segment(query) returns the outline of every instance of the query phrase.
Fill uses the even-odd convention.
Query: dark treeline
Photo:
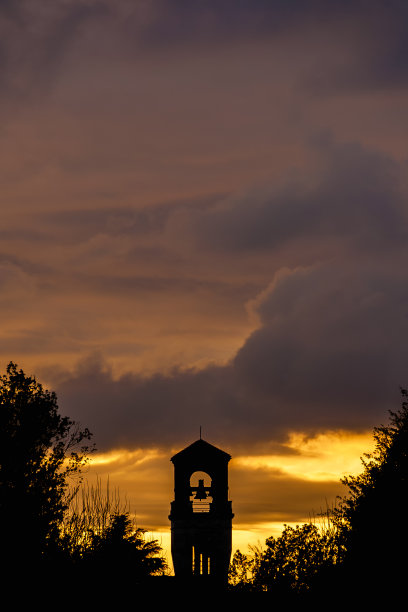
[[[405,579],[407,568],[408,525],[406,519],[408,492],[408,391],[402,388],[402,406],[397,412],[390,412],[389,424],[374,428],[375,451],[362,457],[363,471],[357,476],[350,476],[341,481],[348,486],[348,494],[339,500],[335,507],[327,510],[321,523],[311,522],[295,528],[286,526],[281,536],[267,539],[265,549],[253,548],[252,554],[246,555],[237,550],[230,565],[230,589],[244,593],[267,593],[278,601],[295,601],[320,600],[327,603],[364,602],[384,600],[393,601],[405,595]]]
[[[55,394],[46,390],[34,378],[27,376],[12,361],[0,379],[0,533],[3,557],[8,562],[2,573],[3,584],[13,581],[27,585],[31,583],[50,592],[50,584],[59,589],[63,577],[63,584],[83,584],[83,590],[96,583],[123,591],[140,587],[158,592],[164,583],[151,578],[165,575],[167,567],[158,541],[146,539],[144,530],[135,526],[125,508],[101,495],[101,490],[82,490],[82,499],[78,499],[81,489],[81,472],[94,448],[90,445],[91,433],[59,413]],[[408,539],[406,516],[408,489],[408,393],[402,389],[402,407],[396,412],[391,412],[388,425],[374,428],[375,451],[364,456],[362,474],[344,479],[349,491],[325,516],[323,523],[310,523],[294,528],[286,526],[281,536],[268,538],[264,549],[256,548],[248,556],[237,550],[231,562],[228,597],[250,597],[297,603],[309,600],[331,601],[335,592],[336,600],[392,598],[404,593]]]
[[[12,583],[49,594],[51,588],[76,584],[76,593],[82,584],[85,591],[96,581],[103,586],[102,593],[110,585],[127,584],[130,580],[133,586],[143,583],[151,576],[163,574],[167,568],[158,541],[145,539],[144,530],[135,527],[128,512],[117,504],[112,504],[109,495],[103,499],[99,490],[81,489],[81,472],[94,449],[89,443],[91,436],[89,429],[81,429],[74,421],[60,415],[55,394],[46,390],[34,378],[27,376],[11,361],[5,374],[0,377],[0,532],[2,557],[8,561],[2,571],[3,585]]]

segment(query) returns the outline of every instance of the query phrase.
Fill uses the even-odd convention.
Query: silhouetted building
[[[176,578],[185,580],[196,579],[210,581],[218,585],[226,584],[231,553],[232,517],[231,501],[228,501],[228,464],[232,456],[201,439],[200,439],[170,458],[174,465],[175,483],[175,495],[169,518],[171,522],[171,545],[173,562]]]

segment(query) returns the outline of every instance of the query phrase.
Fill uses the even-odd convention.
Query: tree
[[[148,577],[158,574],[162,574],[167,567],[166,560],[160,554],[161,548],[156,540],[149,540],[145,539],[146,530],[134,526],[128,513],[112,515],[108,526],[100,533],[93,533],[90,544],[84,552],[83,557],[85,564],[98,574],[108,572],[111,579],[116,576],[122,580],[127,578],[139,583],[145,581]]]
[[[147,540],[144,529],[136,526],[129,516],[128,503],[121,501],[118,489],[111,490],[108,480],[104,491],[101,482],[98,478],[95,485],[90,486],[86,481],[72,499],[61,526],[61,537],[64,544],[64,549],[68,551],[73,566],[83,573],[83,571],[101,573],[108,572],[110,581],[116,576],[122,581],[125,575],[133,582],[142,582],[149,576],[163,573],[168,570],[166,560],[161,556],[162,550],[157,540]]]
[[[229,586],[236,590],[251,591],[254,589],[253,580],[253,572],[256,556],[255,558],[256,552],[253,556],[242,553],[238,548],[234,554],[229,569]]]
[[[97,477],[96,483],[91,485],[86,481],[81,483],[80,488],[74,487],[69,496],[69,503],[60,526],[60,536],[63,547],[74,564],[83,558],[94,543],[94,537],[103,534],[110,525],[114,516],[129,513],[128,502],[121,502],[119,489],[111,489],[108,477],[106,489],[102,489],[102,481]]]
[[[408,527],[405,518],[408,498],[408,391],[402,388],[402,407],[396,412],[390,412],[389,424],[374,428],[375,451],[362,457],[364,469],[360,475],[347,477],[342,482],[348,486],[350,492],[342,499],[337,512],[337,521],[344,534],[347,548],[346,561],[347,579],[363,589],[365,583],[375,584],[377,589],[385,590],[392,589],[393,594],[399,589],[404,590],[407,567],[406,554],[408,547]]]
[[[324,515],[326,520],[321,529],[311,522],[295,528],[286,526],[280,537],[266,539],[266,550],[256,550],[252,558],[237,551],[231,564],[230,579],[232,585],[239,588],[247,588],[249,567],[253,577],[253,587],[269,591],[287,603],[287,594],[311,594],[313,598],[323,602],[335,592],[337,601],[349,605],[351,600],[354,604],[375,602],[376,606],[384,598],[390,603],[405,597],[406,585],[408,538],[408,527],[405,514],[408,503],[408,391],[402,388],[402,406],[397,412],[390,411],[389,424],[374,428],[375,450],[371,453],[366,453],[362,459],[364,469],[361,474],[341,479],[350,490],[336,506]]]
[[[8,559],[8,567],[27,565],[33,567],[55,555],[59,547],[59,527],[68,503],[66,497],[69,477],[78,474],[87,459],[87,454],[91,449],[83,441],[92,438],[88,429],[81,430],[75,422],[59,414],[56,395],[43,388],[34,377],[27,376],[15,363],[10,362],[4,375],[0,376],[0,533],[3,557]]]
[[[301,594],[307,591],[319,581],[322,575],[326,576],[331,569],[342,561],[342,545],[337,536],[337,531],[330,528],[319,530],[316,524],[310,522],[294,528],[286,525],[281,535],[275,538],[271,537],[266,540],[266,549],[255,559],[254,570],[254,584],[260,589],[274,592],[278,594]]]

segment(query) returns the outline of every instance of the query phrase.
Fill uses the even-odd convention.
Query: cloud
[[[306,4],[299,0],[288,3],[283,0],[248,0],[238,3],[231,0],[222,0],[200,3],[183,0],[150,0],[141,4],[126,0],[73,0],[61,3],[50,3],[43,0],[20,0],[16,2],[1,2],[0,12],[2,77],[0,88],[16,102],[23,103],[27,96],[31,98],[51,90],[72,61],[92,65],[99,64],[116,58],[125,62],[137,58],[176,53],[189,48],[190,52],[213,51],[227,46],[265,43],[278,50],[287,47],[302,61],[306,58],[311,61],[305,72],[304,84],[321,95],[324,91],[407,87],[405,22],[408,15],[405,2],[394,2],[390,7],[381,2],[371,2],[368,10],[365,2],[315,0]],[[326,51],[323,57],[320,49],[324,46]]]
[[[337,31],[339,37],[338,41],[342,38],[345,49],[342,54],[336,48],[327,63],[322,59],[322,69],[309,72],[304,82],[305,86],[318,96],[340,94],[344,95],[351,92],[368,93],[390,91],[405,91],[408,84],[408,72],[405,60],[407,50],[407,39],[405,33],[405,26],[408,15],[408,8],[405,2],[398,1],[386,6],[382,1],[370,3],[369,10],[364,2],[357,2],[352,6],[348,5],[342,16],[341,24]],[[324,70],[330,63],[332,70]],[[332,30],[333,23],[328,27]]]
[[[335,143],[328,137],[314,139],[312,148],[322,159],[319,169],[312,177],[305,177],[300,174],[295,180],[287,181],[278,188],[262,189],[258,188],[236,197],[231,196],[209,210],[191,213],[186,225],[193,225],[198,243],[221,251],[264,250],[278,250],[292,245],[299,241],[312,243],[317,240],[329,251],[331,242],[341,240],[351,248],[359,251],[363,248],[393,248],[404,243],[407,237],[406,224],[405,194],[400,191],[401,179],[404,169],[389,157],[381,153],[368,151],[356,143]]]
[[[325,143],[323,168],[309,179],[309,190],[289,181],[283,189],[272,197],[263,196],[262,205],[250,207],[250,197],[236,198],[202,211],[187,212],[181,225],[175,224],[173,231],[187,232],[190,225],[200,249],[191,256],[209,262],[215,240],[220,252],[233,253],[236,265],[254,255],[253,266],[269,257],[271,282],[247,305],[259,323],[226,365],[215,364],[196,369],[176,364],[172,370],[146,377],[135,372],[117,376],[103,360],[85,361],[57,386],[64,410],[95,430],[96,440],[103,447],[164,444],[191,439],[201,423],[211,438],[230,439],[247,447],[256,441],[265,442],[284,436],[291,430],[314,431],[337,428],[366,428],[376,424],[398,403],[398,388],[407,384],[408,291],[406,284],[406,196],[400,178],[401,166],[383,155],[366,151],[360,146]]]
[[[147,379],[131,373],[114,381],[111,373],[99,363],[86,364],[57,387],[63,410],[95,430],[96,443],[104,448],[122,446],[168,444],[194,438],[201,423],[210,438],[229,439],[248,448],[256,442],[274,439],[291,430],[317,431],[334,428],[368,428],[384,419],[387,409],[395,408],[398,402],[398,386],[406,384],[408,355],[405,339],[408,329],[407,305],[408,295],[397,276],[394,282],[387,278],[377,279],[375,271],[365,270],[346,275],[335,268],[293,271],[277,281],[260,306],[262,325],[247,340],[230,365],[208,367],[201,371],[175,371],[169,375],[158,374]]]
[[[286,416],[288,423],[300,423],[305,426],[316,418],[321,424],[341,426],[341,419],[360,426],[390,406],[389,401],[398,386],[406,384],[408,355],[404,339],[408,329],[407,307],[408,295],[402,282],[403,272],[390,276],[374,266],[357,264],[351,269],[335,264],[291,271],[279,277],[259,307],[262,323],[261,327],[253,333],[232,362],[241,382],[256,395],[274,398],[277,420],[283,418],[285,409],[291,407]]]
[[[233,507],[240,524],[253,524],[279,522],[279,523],[296,522],[304,522],[313,516],[325,511],[327,500],[333,500],[339,495],[344,495],[345,491],[344,486],[338,481],[309,482],[299,478],[292,478],[285,474],[269,470],[259,469],[247,471],[236,471],[231,464],[230,487],[236,501]]]
[[[88,20],[107,13],[101,2],[82,1],[59,3],[49,3],[42,0],[27,1],[21,0],[17,2],[2,2],[0,9],[0,30],[2,34],[1,53],[3,68],[0,86],[4,94],[14,101],[23,101],[25,96],[39,93],[57,78],[66,53],[77,36],[81,26]]]

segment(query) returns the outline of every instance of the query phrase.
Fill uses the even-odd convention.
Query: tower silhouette
[[[195,442],[172,457],[175,478],[174,499],[169,517],[171,521],[171,546],[173,562],[176,578],[186,580],[203,580],[221,586],[227,583],[231,549],[232,521],[233,515],[230,501],[228,501],[228,466],[231,456],[200,438]]]

